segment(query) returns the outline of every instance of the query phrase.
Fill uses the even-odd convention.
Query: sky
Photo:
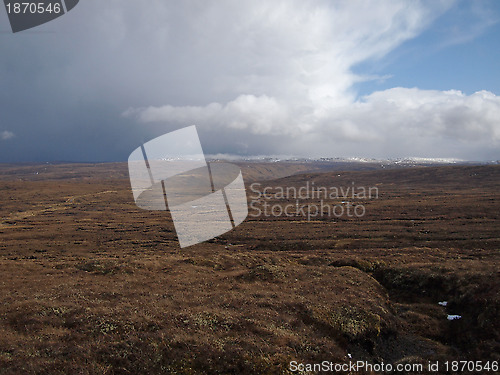
[[[250,1],[82,0],[72,11],[46,24],[13,34],[4,8],[0,9],[0,162],[57,161],[126,161],[130,153],[141,144],[161,135],[193,124],[197,126],[204,153],[212,155],[237,155],[241,156],[284,155],[292,157],[447,158],[480,161],[500,159],[500,2],[495,0],[363,1],[300,0]]]

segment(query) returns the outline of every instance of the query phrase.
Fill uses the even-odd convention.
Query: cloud
[[[500,143],[500,97],[484,90],[468,96],[457,90],[444,91],[412,89],[398,87],[373,93],[349,104],[340,106],[334,103],[329,107],[297,108],[275,98],[264,96],[242,95],[225,104],[213,103],[206,106],[190,106],[180,107],[168,106],[131,109],[125,112],[125,116],[134,116],[141,122],[161,122],[174,123],[180,126],[196,124],[202,128],[220,132],[226,129],[234,129],[259,135],[284,136],[295,142],[300,139],[300,147],[288,150],[270,143],[267,154],[292,154],[299,150],[302,155],[307,156],[321,150],[324,156],[338,156],[338,144],[345,141],[350,146],[344,151],[357,155],[369,150],[376,152],[391,150],[402,155],[426,156],[429,152],[436,156],[463,155],[472,146],[493,152]]]
[[[215,68],[214,91],[227,100],[198,105],[176,105],[170,104],[129,108],[123,114],[144,123],[164,123],[169,127],[196,124],[205,131],[225,131],[226,137],[243,138],[242,147],[245,153],[258,152],[311,155],[320,152],[335,156],[340,152],[355,154],[365,152],[422,155],[439,151],[463,157],[465,150],[451,150],[454,143],[466,140],[495,146],[498,141],[498,129],[493,117],[498,111],[498,98],[490,93],[482,92],[467,96],[457,91],[438,91],[398,88],[376,92],[363,98],[357,98],[353,84],[370,78],[352,73],[352,68],[358,63],[381,58],[405,41],[418,35],[435,19],[452,6],[454,2],[366,2],[361,12],[358,4],[350,2],[293,2],[282,2],[277,6],[264,2],[243,5],[234,11],[231,20],[222,20],[219,13],[209,6],[200,13],[211,15],[194,20],[205,32],[192,48],[210,48],[212,56],[225,56],[220,63],[227,71]],[[287,141],[279,144],[246,139],[251,135],[283,137]],[[232,32],[226,36],[220,28],[224,23]],[[450,146],[436,149],[439,140]],[[227,145],[219,139],[220,151]]]
[[[135,116],[142,122],[173,122],[182,125],[191,123],[204,124],[212,126],[223,126],[236,129],[247,130],[255,134],[281,134],[298,133],[298,123],[292,122],[290,109],[285,103],[281,103],[277,99],[264,95],[257,97],[253,95],[240,95],[234,100],[224,105],[217,103],[212,103],[206,106],[188,106],[176,107],[169,105],[158,107],[150,107],[142,109],[130,109],[124,112],[124,116]]]
[[[82,1],[72,13],[44,25],[21,37],[6,36],[1,39],[0,80],[7,89],[0,93],[0,112],[5,123],[15,123],[19,142],[6,142],[0,150],[0,159],[89,160],[126,160],[129,152],[147,140],[185,125],[198,124],[203,143],[211,153],[241,153],[247,155],[270,153],[310,155],[407,155],[418,146],[418,156],[440,152],[459,157],[491,154],[498,133],[489,116],[494,116],[496,99],[484,94],[462,95],[402,88],[377,92],[363,98],[357,97],[356,84],[363,81],[387,79],[391,75],[380,77],[361,71],[360,64],[371,64],[383,58],[407,41],[419,35],[456,4],[453,0],[412,1],[363,1],[297,0],[199,1],[171,2],[152,0],[146,5],[134,0],[112,0],[104,2]],[[402,100],[428,103],[418,110],[403,106]],[[416,136],[415,142],[404,142],[404,136]],[[453,101],[454,109],[446,110],[447,100]]]
[[[473,141],[499,143],[500,139],[500,97],[488,91],[480,91],[468,96],[459,91],[454,90],[446,91],[394,88],[387,90],[373,93],[365,98],[361,102],[355,103],[356,115],[349,116],[359,123],[370,123],[370,129],[374,126],[378,134],[398,134],[409,137],[421,137],[446,138],[459,141]]]
[[[15,137],[15,134],[13,132],[9,131],[3,131],[1,132],[0,133],[0,139],[3,140],[8,140]]]

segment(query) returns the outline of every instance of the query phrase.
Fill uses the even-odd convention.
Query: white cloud
[[[347,141],[350,147],[343,152],[362,154],[367,151],[378,152],[391,150],[401,156],[413,155],[425,156],[429,153],[435,156],[465,156],[470,147],[493,151],[500,143],[500,97],[484,90],[468,96],[456,90],[444,91],[394,88],[388,90],[375,92],[357,101],[341,106],[334,104],[330,107],[301,109],[267,96],[242,95],[227,104],[213,103],[206,106],[175,107],[171,106],[153,107],[127,111],[126,115],[135,115],[142,122],[161,121],[180,125],[197,124],[203,128],[218,132],[221,128],[242,130],[261,135],[279,135],[288,137],[301,145],[293,150],[280,149],[280,145],[269,145],[268,154],[277,154],[276,150],[289,154],[299,151],[304,155],[313,154],[321,150],[324,156],[338,156],[339,143]]]
[[[140,93],[147,97],[153,96],[155,102],[168,95],[174,84],[177,96],[174,100],[192,103],[228,102],[242,95],[275,97],[296,106],[311,100],[319,108],[323,100],[341,105],[353,100],[356,95],[352,88],[353,84],[368,78],[352,73],[351,68],[357,63],[382,57],[407,40],[419,34],[452,5],[450,0],[420,2],[396,1],[380,1],[334,2],[327,0],[313,0],[253,1],[233,1],[188,3],[156,2],[148,7],[130,6],[116,12],[113,17],[94,21],[96,33],[108,39],[93,48],[105,48],[121,57],[120,64],[112,67],[128,79],[115,83],[120,87],[127,85],[126,93]],[[122,66],[136,66],[132,76]],[[107,24],[106,30],[115,30],[112,34],[99,29],[101,23]],[[142,59],[146,53],[149,59],[146,67]],[[106,81],[117,75],[107,72]],[[137,21],[144,18],[149,20],[147,24]],[[104,14],[97,12],[97,16],[102,18]],[[173,104],[170,100],[163,104]]]
[[[240,95],[234,100],[224,105],[217,103],[212,103],[206,106],[188,106],[176,107],[169,105],[158,107],[151,107],[139,109],[130,109],[125,112],[124,116],[136,116],[142,122],[173,122],[179,124],[197,123],[213,126],[223,126],[236,129],[244,129],[256,134],[284,134],[295,133],[299,130],[291,117],[290,108],[276,99],[264,95],[257,97],[253,95]]]
[[[0,132],[0,139],[3,140],[7,140],[12,138],[16,136],[15,135],[13,132],[7,131],[4,131]]]
[[[209,66],[216,77],[214,94],[228,98],[203,105],[161,105],[129,109],[123,114],[135,117],[142,122],[163,122],[180,126],[196,124],[203,129],[214,131],[225,129],[242,138],[249,134],[286,137],[284,144],[269,143],[264,151],[271,153],[335,156],[342,152],[357,155],[370,152],[373,156],[391,154],[424,156],[441,152],[448,156],[462,157],[472,153],[471,149],[492,150],[499,143],[498,115],[500,106],[498,97],[489,92],[479,92],[468,96],[458,91],[440,91],[399,88],[376,92],[358,99],[352,85],[367,78],[353,73],[352,69],[357,63],[380,58],[423,31],[437,17],[447,10],[454,2],[365,2],[362,7],[358,2],[300,2],[286,1],[278,4],[266,2],[243,3],[232,11],[231,19],[223,19],[224,13],[209,5],[201,7],[183,32],[192,33],[192,28],[204,31],[191,47],[197,52],[210,52],[210,56],[221,56],[220,65],[224,68]],[[251,142],[260,142],[253,139],[241,142],[246,153],[253,148]],[[259,143],[259,152],[263,152],[263,145]]]
[[[401,88],[394,88],[387,90],[373,93],[354,105],[357,118],[353,115],[347,117],[354,117],[358,123],[362,122],[371,123],[377,130],[377,134],[387,134],[414,137],[433,137],[453,139],[459,141],[477,141],[498,143],[500,139],[500,97],[486,91],[480,91],[468,96],[459,91],[453,90],[447,91],[425,90]]]

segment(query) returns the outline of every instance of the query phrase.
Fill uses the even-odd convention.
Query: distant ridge
[[[357,157],[329,157],[311,158],[273,155],[265,156],[246,156],[218,154],[216,155],[207,155],[208,160],[213,161],[220,161],[251,162],[260,162],[269,163],[284,162],[291,163],[295,162],[299,163],[316,162],[341,163],[369,163],[389,165],[438,165],[442,164],[459,165],[481,165],[500,164],[500,160],[482,161],[477,161],[454,158],[441,158],[419,157],[388,158],[384,159]]]

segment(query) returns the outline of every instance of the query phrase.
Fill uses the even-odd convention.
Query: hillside
[[[259,197],[246,183],[251,215],[233,231],[202,244],[180,250],[170,214],[137,209],[122,165],[96,165],[64,165],[50,171],[50,179],[28,180],[29,168],[9,175],[0,184],[0,269],[3,276],[0,288],[0,367],[5,374],[34,373],[90,373],[94,374],[157,373],[199,374],[206,373],[287,374],[290,361],[314,363],[326,360],[341,364],[358,359],[372,363],[423,363],[456,359],[479,360],[499,360],[500,264],[499,198],[500,172],[499,166],[452,166],[363,171],[343,171],[299,174],[254,185],[253,190],[268,188],[268,195]],[[377,198],[326,198],[325,205],[363,204],[366,211],[362,217],[325,215],[303,216],[297,208],[297,198],[278,196],[278,188],[300,188],[314,182],[316,187],[378,187]],[[264,202],[275,208],[290,205],[289,215],[254,216]],[[299,198],[299,208],[320,205],[322,197]],[[274,166],[259,165],[259,173],[272,173]],[[461,319],[447,320],[457,314]]]

